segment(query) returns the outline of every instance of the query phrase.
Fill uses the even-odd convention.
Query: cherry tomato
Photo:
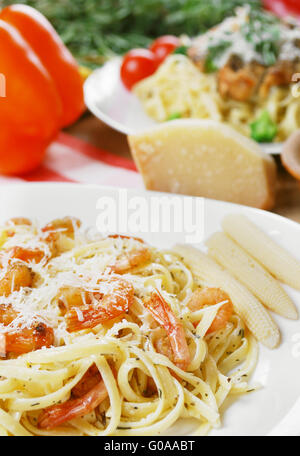
[[[176,36],[170,35],[165,35],[155,40],[152,44],[149,49],[155,54],[158,64],[161,64],[169,54],[171,54],[176,48],[180,46],[180,41]]]
[[[157,67],[157,64],[155,56],[150,50],[146,49],[133,49],[127,53],[124,57],[121,68],[121,78],[125,86],[130,90],[134,84],[147,77],[154,73]]]
[[[263,1],[265,8],[269,9],[279,16],[282,17],[289,15],[294,14],[300,15],[300,7],[299,0],[265,0]]]
[[[287,8],[291,10],[291,12],[295,12],[300,13],[300,7],[299,0],[283,0],[280,2],[287,6]]]

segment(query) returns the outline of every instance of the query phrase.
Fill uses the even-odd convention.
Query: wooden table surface
[[[98,147],[127,158],[131,158],[130,151],[127,143],[126,136],[112,129],[100,121],[92,115],[86,114],[74,125],[67,129],[67,132]],[[278,165],[278,184],[276,204],[273,210],[276,213],[289,218],[300,223],[300,183],[290,176],[283,168],[280,163],[280,160],[277,156],[276,161]]]

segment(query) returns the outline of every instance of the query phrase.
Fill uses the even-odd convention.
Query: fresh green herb
[[[176,48],[173,52],[173,54],[178,54],[187,55],[188,46],[180,46]]]
[[[260,61],[266,66],[271,66],[275,64],[278,58],[280,45],[280,30],[278,18],[266,12],[254,9],[249,11],[249,20],[241,27],[241,32],[245,40],[249,42],[254,50],[260,57]],[[234,33],[228,32],[224,33],[228,38],[208,47],[208,51],[205,62],[205,71],[208,73],[214,72],[218,70],[217,60],[224,54],[228,47],[232,46],[232,41],[235,37]]]
[[[245,39],[253,45],[255,51],[260,54],[264,65],[271,66],[275,64],[279,55],[280,35],[279,20],[274,16],[262,11],[252,10],[249,15],[249,21],[242,28],[242,33]]]
[[[217,71],[218,69],[218,68],[213,61],[209,56],[207,56],[205,62],[205,66],[204,68],[206,73],[212,73]]]
[[[218,67],[217,68],[216,60],[233,44],[229,41],[220,41],[218,44],[209,46],[208,51],[205,62],[205,70],[208,74],[209,73],[217,71]]]
[[[146,47],[156,37],[168,34],[194,36],[204,32],[220,22],[226,17],[233,15],[236,7],[248,3],[255,10],[261,10],[261,0],[253,0],[135,0],[19,0],[18,3],[25,3],[38,9],[49,19],[60,35],[65,43],[82,64],[93,66],[99,65],[109,56],[116,54],[122,54],[135,47]],[[0,0],[1,6],[16,3],[16,0]]]
[[[256,46],[256,51],[262,55],[263,63],[267,66],[271,66],[275,64],[277,60],[278,54],[278,49],[274,43],[267,41],[259,43]]]
[[[180,118],[181,118],[181,114],[178,112],[174,112],[176,113],[173,113],[169,116],[167,120],[170,121],[170,120],[174,120]]]
[[[268,111],[263,111],[260,116],[257,120],[250,124],[251,132],[251,138],[259,142],[271,142],[276,135],[278,130],[277,125],[273,121]]]

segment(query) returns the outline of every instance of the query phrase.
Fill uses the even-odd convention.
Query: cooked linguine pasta
[[[153,75],[135,85],[134,92],[140,100],[147,114],[156,121],[161,122],[169,120],[173,115],[178,113],[183,118],[191,118],[210,119],[225,122],[246,136],[250,136],[250,125],[262,112],[267,111],[278,128],[276,141],[283,141],[292,133],[300,127],[300,100],[293,95],[293,84],[285,86],[272,86],[266,98],[254,97],[246,101],[240,101],[229,98],[223,98],[218,91],[218,82],[215,74],[208,74],[199,71],[189,58],[183,55],[170,55]]]
[[[27,219],[13,219],[3,227],[1,236],[0,301],[0,435],[158,435],[169,429],[180,419],[193,419],[197,434],[204,434],[221,423],[220,407],[229,396],[249,392],[248,379],[256,364],[257,356],[257,343],[245,326],[241,318],[234,313],[229,296],[219,288],[204,287],[176,251],[163,251],[149,246],[139,239],[118,236],[102,237],[79,230],[79,220],[67,218],[51,222],[42,229]]]

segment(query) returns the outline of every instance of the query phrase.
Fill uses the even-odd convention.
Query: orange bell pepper
[[[16,4],[7,7],[2,10],[0,14],[0,18],[16,27],[38,56],[53,80],[62,102],[63,112],[61,122],[61,126],[66,126],[73,122],[81,115],[84,110],[83,87],[83,81],[77,63],[60,38],[50,23],[40,12],[29,6],[22,4]]]
[[[50,141],[34,135],[28,136],[30,135],[25,136],[22,134],[18,133],[18,129],[11,127],[6,127],[0,130],[0,173],[7,175],[12,175],[16,176],[24,174],[33,170],[39,166],[45,156],[45,152]],[[3,124],[1,118],[0,123]]]
[[[41,161],[44,155],[46,147],[58,132],[61,123],[62,105],[54,83],[38,57],[16,28],[0,19],[0,73],[5,77],[5,97],[0,97],[0,172],[6,174],[20,174],[35,168]]]

